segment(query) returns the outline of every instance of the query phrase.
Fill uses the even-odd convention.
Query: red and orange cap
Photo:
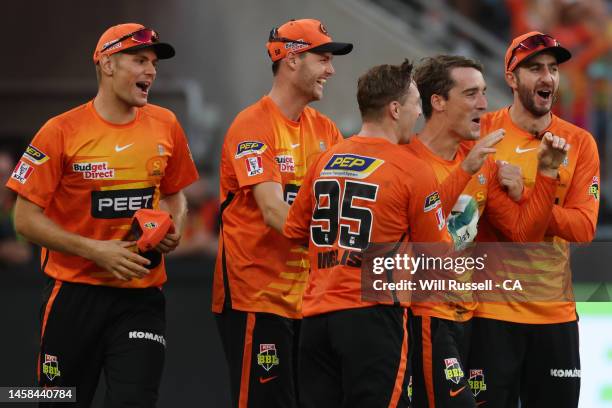
[[[532,31],[519,36],[514,39],[508,48],[505,55],[505,72],[512,72],[522,62],[528,58],[544,50],[549,50],[554,54],[559,64],[571,59],[571,55],[570,51],[563,47],[555,38],[537,31]]]
[[[159,37],[156,32],[140,24],[134,23],[127,23],[113,26],[106,30],[101,36],[96,46],[93,56],[93,61],[97,64],[102,54],[110,55],[128,50],[135,50],[149,47],[153,49],[159,59],[165,59],[172,58],[175,54],[175,50],[170,44],[159,42]]]
[[[137,242],[138,249],[142,252],[150,251],[156,247],[165,237],[169,233],[174,233],[175,229],[172,219],[169,213],[160,210],[146,209],[139,209],[134,215],[132,223],[132,233]]]
[[[302,19],[298,20],[291,20],[279,27],[272,29],[266,46],[270,57],[274,62],[286,57],[289,52],[300,53],[308,51],[321,53],[330,52],[334,55],[345,55],[351,52],[353,48],[353,44],[349,43],[333,42],[332,39],[324,25],[320,21],[313,19]]]

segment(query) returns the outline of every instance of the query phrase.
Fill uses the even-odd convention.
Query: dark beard
[[[548,114],[551,109],[549,108],[539,108],[535,105],[534,98],[532,91],[521,85],[517,75],[517,83],[518,87],[517,91],[518,93],[519,99],[526,110],[531,113],[534,117],[538,118]]]

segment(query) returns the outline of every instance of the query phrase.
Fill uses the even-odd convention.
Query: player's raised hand
[[[99,266],[110,272],[119,279],[125,281],[141,278],[149,274],[149,270],[144,267],[144,265],[149,265],[150,261],[134,252],[130,251],[128,247],[135,246],[135,242],[112,240],[106,241],[96,241],[90,259]]]
[[[558,169],[566,157],[571,145],[563,138],[555,135],[550,132],[546,132],[542,138],[538,152],[538,170],[542,173],[550,177],[557,177]]]
[[[462,168],[468,173],[473,175],[481,168],[485,160],[488,155],[496,152],[496,150],[493,146],[503,139],[505,133],[505,129],[497,129],[481,139],[475,144],[461,164]]]
[[[522,196],[524,184],[523,183],[522,171],[520,167],[503,161],[497,161],[498,171],[498,180],[501,185],[505,187],[510,198],[515,201],[518,202]]]

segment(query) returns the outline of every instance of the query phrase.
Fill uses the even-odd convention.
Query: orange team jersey
[[[524,201],[522,205],[515,203],[502,188],[498,181],[496,163],[489,157],[481,168],[469,181],[456,200],[456,193],[447,192],[446,187],[455,188],[457,183],[450,187],[445,183],[460,166],[474,144],[467,142],[461,143],[453,160],[446,160],[436,155],[417,137],[413,137],[406,147],[421,159],[430,164],[440,185],[442,199],[453,199],[454,205],[447,219],[447,226],[456,248],[461,248],[474,241],[478,233],[479,220],[484,216],[489,218],[493,224],[505,232],[515,241],[531,242],[541,240],[544,235],[544,230],[550,218],[557,180],[543,176],[538,177],[539,184],[530,200]],[[411,307],[416,315],[426,315],[450,320],[463,321],[470,319],[477,304],[469,292],[461,295],[465,302],[455,303],[414,303]],[[468,282],[472,280],[471,272],[458,276],[460,280]]]
[[[198,175],[189,150],[186,138],[174,114],[166,109],[150,104],[138,109],[136,117],[132,122],[122,125],[111,124],[100,117],[93,106],[93,101],[50,119],[36,135],[18,163],[7,185],[21,196],[44,209],[44,214],[66,231],[97,240],[122,240],[127,238],[135,211],[141,208],[158,208],[159,196],[174,194],[197,179]],[[120,280],[88,259],[43,248],[41,255],[42,271],[56,280],[108,286],[138,288],[160,286],[167,280],[163,262],[142,279],[133,279],[127,282]]]
[[[544,241],[549,242],[555,253],[551,251],[547,259],[542,260],[535,252],[532,256],[531,267],[525,268],[510,262],[497,265],[496,273],[506,276],[520,276],[527,282],[546,282],[546,270],[562,271],[565,267],[569,271],[569,249],[568,242],[590,242],[594,236],[599,206],[600,183],[599,174],[599,158],[596,143],[590,133],[552,114],[551,124],[546,130],[566,139],[571,146],[567,158],[560,167],[552,214],[546,230]],[[506,132],[504,139],[496,145],[495,159],[502,160],[521,167],[525,186],[529,188],[533,187],[537,171],[537,153],[540,140],[514,124],[510,118],[509,107],[484,115],[481,119],[481,134],[485,135],[493,130],[504,128]],[[575,302],[552,300],[547,302],[482,302],[475,311],[475,316],[520,323],[542,324],[567,322],[576,320]],[[487,219],[484,220],[477,240],[486,241],[509,241],[508,235],[501,231]]]
[[[252,189],[257,184],[264,182],[276,182],[282,185],[285,201],[291,204],[295,198],[308,168],[321,152],[342,140],[342,136],[333,122],[328,118],[310,107],[306,107],[297,122],[286,118],[269,96],[264,97],[240,113],[229,128],[222,149],[220,175],[221,229],[213,289],[213,311],[220,314],[225,306],[242,311],[271,313],[290,318],[301,318],[302,295],[309,267],[307,252],[264,223],[262,214],[255,200]]]
[[[303,316],[309,316],[340,310],[371,306],[375,303],[361,301],[361,252],[371,243],[428,242],[450,242],[434,175],[429,166],[401,147],[382,138],[354,136],[324,153],[309,171],[305,182],[290,210],[284,229],[285,235],[293,239],[309,239],[309,251],[311,270],[307,287],[304,296]],[[319,262],[319,259],[328,259],[330,254],[337,262]]]

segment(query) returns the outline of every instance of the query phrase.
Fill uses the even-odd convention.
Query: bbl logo
[[[43,372],[51,382],[56,377],[62,376],[58,365],[58,360],[56,356],[45,354],[45,360],[43,364]]]
[[[592,183],[589,187],[588,194],[592,196],[597,200],[599,200],[599,177],[595,176],[592,179]]]
[[[144,225],[145,228],[149,229],[153,229],[157,227],[159,225],[156,222],[152,221],[148,222],[147,221]]]
[[[470,369],[470,375],[468,381],[470,387],[475,398],[481,391],[486,391],[487,387],[484,378],[484,374],[482,369]]]
[[[455,358],[449,358],[444,360],[446,368],[444,370],[446,379],[451,381],[456,384],[459,384],[460,379],[463,378],[464,374],[457,359]]]
[[[273,367],[279,364],[279,359],[277,355],[277,351],[275,345],[276,344],[260,344],[260,351],[257,355],[257,364],[263,367],[266,371],[270,371]]]

